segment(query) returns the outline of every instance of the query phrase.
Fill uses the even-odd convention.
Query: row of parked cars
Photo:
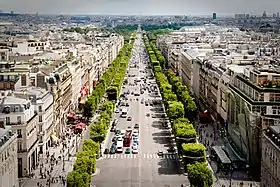
[[[112,124],[112,126],[111,131],[113,127],[114,129],[115,135],[112,140],[112,143],[110,149],[106,148],[104,152],[104,154],[109,154],[122,153],[125,147],[125,153],[127,154],[133,152],[131,153],[136,154],[138,153],[139,141],[139,124],[135,124],[133,130],[132,127],[128,126],[126,130],[116,129],[116,124],[118,123],[118,119],[115,119]]]

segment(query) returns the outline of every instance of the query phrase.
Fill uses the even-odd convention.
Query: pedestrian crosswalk
[[[139,158],[148,159],[161,159],[176,160],[178,157],[178,155],[174,154],[165,154],[161,156],[160,156],[157,154],[147,154],[149,153],[145,154],[126,154],[122,153],[124,154],[107,154],[103,155],[103,158],[106,159],[135,159]]]

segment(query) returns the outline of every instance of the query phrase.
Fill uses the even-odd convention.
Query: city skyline
[[[82,0],[78,1],[70,0],[62,0],[58,2],[53,0],[46,1],[40,0],[28,0],[20,1],[12,0],[8,1],[0,0],[0,6],[3,11],[13,11],[17,13],[28,13],[51,14],[88,14],[123,15],[210,15],[215,11],[219,16],[228,15],[232,15],[236,13],[247,13],[255,15],[261,15],[265,10],[270,15],[279,11],[276,7],[280,7],[280,3],[274,0],[262,1],[253,1],[251,0],[244,3],[240,0],[232,1],[224,1],[220,0],[214,1],[196,0],[198,1],[168,0],[156,0],[152,1],[144,0],[140,1],[132,0]]]

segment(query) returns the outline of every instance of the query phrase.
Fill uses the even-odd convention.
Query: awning
[[[67,118],[70,118],[77,119],[77,117],[75,113],[73,112],[69,113],[67,116]]]
[[[85,128],[86,125],[83,123],[81,122],[75,125],[75,129],[81,129]]]
[[[50,136],[52,140],[52,141],[57,142],[58,140],[58,139],[55,134],[51,134]]]

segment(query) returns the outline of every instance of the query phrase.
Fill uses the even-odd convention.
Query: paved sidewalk
[[[62,143],[58,144],[60,145],[56,147],[51,147],[49,150],[49,159],[45,153],[40,159],[39,162],[39,166],[33,171],[34,175],[32,178],[27,178],[23,179],[23,184],[22,186],[30,187],[37,186],[38,182],[45,186],[59,187],[63,186],[62,180],[59,180],[59,176],[66,178],[68,172],[72,171],[72,167],[76,159],[74,155],[76,151],[76,145],[80,144],[81,138],[81,137],[75,135],[68,139],[67,149],[66,147],[62,153]],[[51,185],[47,185],[47,180],[53,178],[59,181],[60,182],[54,183],[49,184]],[[52,154],[57,161],[50,162],[50,158]],[[46,177],[42,178],[40,173],[45,173]],[[64,166],[64,172],[63,169],[63,164]],[[51,171],[52,166],[53,170]],[[64,160],[63,162],[63,158],[64,156]],[[58,158],[61,157],[61,159]],[[70,154],[71,156],[68,155]]]
[[[210,150],[210,149],[212,145],[216,145],[220,146],[224,145],[224,141],[220,136],[220,135],[217,131],[215,135],[214,129],[212,125],[198,124],[197,123],[197,127],[199,136],[199,141],[204,144],[207,149],[207,155],[211,155]],[[209,167],[212,171],[214,175],[214,187],[222,187],[222,185],[226,185],[224,186],[226,187],[230,186],[230,179],[226,176],[220,172],[218,173],[217,174],[217,169],[218,167],[216,162],[215,161],[211,161],[207,158],[207,163]],[[252,187],[258,187],[260,186],[258,182],[250,181],[250,177],[247,175],[245,171],[236,171],[232,173],[233,178],[241,178],[245,180],[236,180],[232,179],[231,182],[231,186],[233,187],[237,186],[239,187],[240,186],[240,182],[243,182],[243,187],[250,187],[250,184],[252,184]],[[213,140],[215,136],[216,140]]]

